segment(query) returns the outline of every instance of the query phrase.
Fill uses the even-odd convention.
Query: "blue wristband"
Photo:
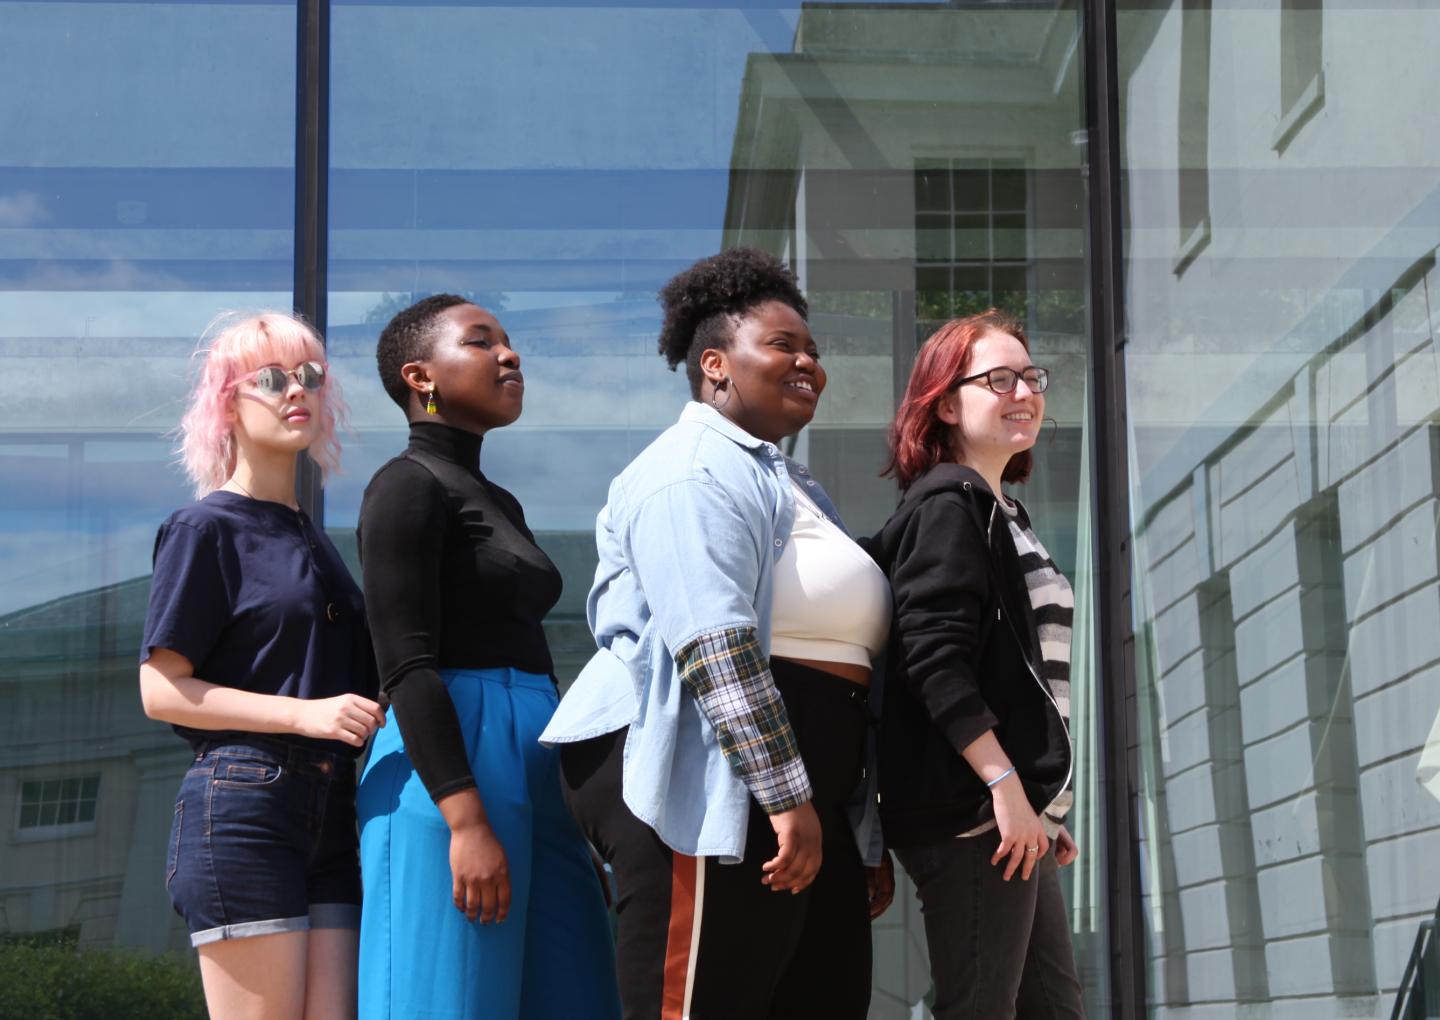
[[[992,788],[1016,771],[1013,765],[999,775],[986,783],[987,788]]]

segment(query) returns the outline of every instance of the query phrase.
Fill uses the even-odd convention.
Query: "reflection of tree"
[[[366,324],[385,325],[395,314],[435,292],[403,292],[392,294],[387,291],[382,296],[379,302],[365,314],[364,320]],[[476,305],[494,313],[504,312],[508,296],[503,292],[496,292],[469,290],[462,290],[454,292]]]
[[[813,291],[807,295],[811,313],[847,315],[875,319],[889,320],[893,313],[891,291],[827,291]]]
[[[937,290],[919,290],[916,295],[916,324],[926,336],[941,323],[950,319],[981,313],[994,306],[1043,331],[1080,334],[1084,332],[1085,294],[1079,290],[1055,289],[1036,292],[1020,290]]]

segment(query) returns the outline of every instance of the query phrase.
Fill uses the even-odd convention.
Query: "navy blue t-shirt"
[[[376,698],[378,681],[361,593],[330,539],[302,513],[279,504],[221,490],[174,512],[160,528],[155,544],[152,586],[140,655],[142,664],[156,647],[170,649],[191,660],[196,678],[218,685],[267,694],[318,700],[350,692]],[[242,742],[255,734],[195,729],[176,725],[175,730],[193,745],[218,741]],[[326,741],[293,734],[263,734],[266,738],[357,756],[360,750],[339,741]]]

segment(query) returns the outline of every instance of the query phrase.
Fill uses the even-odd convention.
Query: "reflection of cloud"
[[[0,227],[30,227],[49,219],[49,214],[40,197],[31,191],[0,195]]]
[[[42,263],[23,277],[16,289],[51,291],[178,291],[186,289],[185,281],[173,273],[161,272],[127,260],[112,260],[97,268],[78,268],[61,263],[50,262]]]

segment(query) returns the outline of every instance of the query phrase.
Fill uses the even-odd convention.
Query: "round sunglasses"
[[[306,391],[317,391],[324,385],[326,378],[326,366],[318,361],[306,361],[292,370],[285,370],[277,366],[266,366],[242,376],[236,382],[250,380],[259,391],[269,396],[279,396],[285,392],[289,379],[294,378]]]

